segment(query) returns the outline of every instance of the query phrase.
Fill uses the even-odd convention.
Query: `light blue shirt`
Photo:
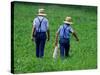
[[[66,24],[63,24],[63,26],[62,24],[58,30],[59,36],[61,38],[65,38],[69,39],[70,37],[70,33],[73,33],[74,32],[71,26]],[[64,32],[64,30],[65,30],[65,31]]]
[[[49,24],[47,18],[44,17],[42,16],[38,16],[33,20],[33,26],[35,27],[37,32],[46,32],[48,28]],[[39,28],[40,22],[42,20],[41,27]],[[39,18],[39,19],[38,19]],[[43,20],[42,19],[43,19]],[[39,21],[40,20],[40,21]]]

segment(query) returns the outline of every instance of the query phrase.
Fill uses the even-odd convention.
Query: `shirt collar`
[[[69,26],[70,26],[70,24],[64,23],[64,27]]]

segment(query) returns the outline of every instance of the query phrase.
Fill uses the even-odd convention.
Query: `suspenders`
[[[42,20],[39,19],[39,17],[37,17],[40,23],[38,28],[38,32],[41,32],[41,25],[42,23],[44,18],[44,16]]]
[[[67,26],[65,29],[63,25],[63,31],[64,29],[63,34],[63,38],[65,38],[65,33]]]

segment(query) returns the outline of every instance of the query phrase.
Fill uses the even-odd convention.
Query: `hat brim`
[[[73,24],[73,22],[63,21],[65,23],[69,24]]]
[[[39,13],[38,15],[42,16],[46,16],[48,14]]]

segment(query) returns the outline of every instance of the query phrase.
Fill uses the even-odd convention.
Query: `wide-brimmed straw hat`
[[[38,15],[42,16],[46,16],[48,14],[45,14],[44,10],[46,10],[42,8],[38,10]]]
[[[64,21],[64,23],[71,24],[73,24],[72,19],[70,16],[67,16]]]

